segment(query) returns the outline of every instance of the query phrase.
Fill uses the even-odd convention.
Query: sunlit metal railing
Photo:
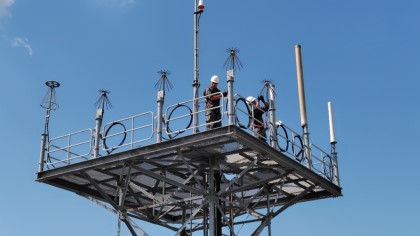
[[[149,141],[153,138],[155,132],[154,117],[153,112],[150,111],[132,116],[122,119],[107,123],[103,128],[102,133],[102,150],[109,154],[116,150],[121,151],[131,149],[137,147],[143,143]]]
[[[169,138],[175,137],[186,131],[196,129],[196,128],[200,129],[209,124],[220,122],[224,119],[225,115],[224,102],[226,99],[222,96],[220,100],[220,105],[212,108],[213,109],[219,109],[222,115],[220,119],[209,123],[203,122],[199,123],[198,126],[194,126],[192,123],[194,113],[191,108],[194,106],[194,101],[198,102],[200,108],[195,114],[202,118],[204,118],[206,111],[205,104],[206,100],[206,96],[202,96],[195,99],[193,99],[182,102],[167,107],[164,117],[164,123],[165,131]],[[213,94],[215,95],[222,94],[221,92]],[[203,121],[205,119],[199,119]]]
[[[48,145],[46,152],[47,157],[46,164],[47,168],[55,168],[60,166],[72,164],[85,160],[90,159],[92,148],[92,141],[93,129],[85,129],[78,131],[72,133],[54,138],[49,140]]]
[[[333,160],[331,155],[327,153],[317,146],[313,144],[311,144],[310,149],[311,149],[311,153],[312,165],[313,166],[312,170],[318,174],[331,181],[333,181]]]
[[[276,125],[277,127],[277,138],[278,136],[277,146],[280,151],[289,155],[295,160],[300,163],[304,165],[306,164],[306,161],[304,157],[302,136],[287,126],[283,123],[279,121]]]
[[[101,156],[124,151],[151,144],[154,142],[152,138],[156,135],[157,131],[155,128],[157,120],[153,112],[150,111],[107,123],[103,127],[101,131]],[[92,158],[93,139],[95,137],[93,129],[86,129],[55,138],[49,141],[46,153],[47,156],[45,164],[49,169],[82,161],[87,160]],[[190,135],[192,130],[197,128],[202,130],[207,125],[204,118],[206,112],[205,103],[206,96],[202,96],[197,99],[193,99],[168,106],[163,117],[163,127],[166,134],[165,140],[176,138],[177,136]],[[308,166],[308,158],[305,157],[304,150],[303,139],[302,135],[288,127],[282,122],[278,121],[276,125],[277,129],[276,135],[277,145],[275,148],[290,158],[304,166]],[[333,160],[331,155],[314,144],[310,144],[309,148],[311,168],[317,174],[333,182]],[[252,115],[252,110],[248,105],[245,98],[237,94],[234,96],[235,120],[234,124],[254,136],[252,123],[255,118]],[[198,102],[200,108],[196,114],[202,118],[196,128],[192,123],[194,101]],[[222,96],[220,106],[214,109],[221,109],[222,119],[214,122],[225,121],[227,112],[225,107],[226,99]],[[267,132],[267,145],[270,145],[270,141],[272,133]]]
[[[304,155],[304,149],[303,140],[302,136],[288,127],[283,123],[279,121],[277,124],[278,149],[282,152],[287,155],[291,158],[305,166],[307,166],[308,162]],[[309,150],[311,162],[311,168],[314,172],[331,181],[333,180],[333,160],[330,154],[324,151],[319,147],[311,143],[309,147]]]

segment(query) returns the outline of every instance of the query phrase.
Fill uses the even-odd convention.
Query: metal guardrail
[[[312,143],[310,148],[311,152],[312,166],[313,166],[312,170],[318,174],[331,181],[333,181],[333,176],[334,178],[333,171],[333,157],[329,154],[327,153],[317,146],[313,144]],[[318,155],[315,154],[318,153]]]
[[[47,168],[54,168],[65,165],[73,164],[82,160],[86,160],[90,159],[91,154],[92,150],[92,143],[93,129],[86,129],[78,131],[72,133],[54,138],[49,140],[46,153],[47,157],[46,164]]]
[[[276,125],[277,125],[277,138],[278,149],[282,152],[287,155],[291,158],[305,166],[309,165],[308,164],[308,159],[304,157],[304,152],[303,137],[299,134],[288,127],[283,123],[279,121]],[[333,161],[331,155],[324,151],[316,145],[311,143],[309,147],[310,158],[311,162],[311,169],[319,175],[331,181],[333,180]]]
[[[226,98],[222,96],[220,101],[220,105],[213,108],[214,109],[220,109],[222,115],[220,120],[214,121],[210,123],[201,122],[196,128],[194,125],[191,126],[194,113],[191,108],[194,104],[194,100],[199,104],[203,105],[204,109],[199,109],[196,113],[201,119],[198,120],[203,120],[205,116],[206,111],[205,104],[207,96],[202,96],[195,99],[189,100],[169,106],[166,110],[164,117],[165,129],[166,133],[169,137],[173,137],[178,135],[186,131],[191,130],[198,128],[202,128],[208,124],[220,122],[224,119],[225,115],[224,100],[225,102]],[[178,109],[183,110],[180,112],[174,112]],[[179,127],[178,129],[174,129],[170,127]],[[220,91],[219,93],[214,93],[223,95]]]
[[[121,151],[134,148],[144,142],[151,140],[154,135],[155,126],[154,123],[154,113],[150,111],[111,122],[104,125],[102,132],[102,145],[101,143],[102,150],[106,151],[109,154],[118,149]]]
[[[290,155],[294,159],[302,164],[307,164],[307,163],[304,157],[304,153],[303,149],[304,149],[302,138],[299,134],[291,129],[283,123],[279,121],[276,125],[277,127],[277,141],[278,139],[277,145],[279,150]]]
[[[154,143],[152,139],[156,133],[156,118],[153,112],[149,111],[143,113],[107,123],[103,127],[101,134],[101,148],[102,152],[101,156],[132,149],[144,145],[148,145]],[[309,145],[310,161],[305,156],[302,136],[288,127],[283,123],[278,121],[276,125],[277,129],[277,149],[292,159],[307,167],[310,162],[310,167],[314,172],[327,179],[333,182],[333,161],[332,156],[314,144]],[[49,141],[46,153],[47,156],[45,165],[49,168],[55,168],[64,165],[72,164],[93,158],[92,151],[93,147],[94,129],[85,129],[73,133],[57,137]],[[164,115],[163,121],[167,139],[171,139],[183,133],[198,128],[191,125],[193,113],[191,108],[196,100],[200,104],[205,104],[205,95],[195,100],[191,99],[183,102],[168,106]],[[234,96],[235,102],[235,125],[242,128],[253,135],[252,126],[253,117],[244,97],[237,94]],[[200,118],[199,128],[203,128],[206,124],[204,117],[206,111],[205,106],[197,111]],[[225,119],[226,115],[225,103],[226,99],[222,97],[220,108],[222,115],[221,121]]]

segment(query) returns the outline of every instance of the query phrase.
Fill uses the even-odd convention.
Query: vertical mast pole
[[[336,143],[337,143],[335,135],[334,123],[333,116],[332,107],[332,103],[330,102],[328,102],[328,112],[329,118],[330,138],[331,150],[332,160],[333,180],[336,185],[340,186],[340,182],[338,168],[338,158],[336,150]]]
[[[277,133],[276,118],[275,114],[276,110],[275,99],[275,85],[267,81],[265,84],[267,90],[269,102],[269,123],[268,127],[270,130],[270,143],[271,147],[278,149],[277,144]]]
[[[104,113],[104,109],[102,108],[98,108],[96,114],[95,132],[94,135],[94,147],[93,158],[98,158],[99,156],[99,152],[101,136],[100,129],[101,131],[103,117]]]
[[[312,164],[310,151],[309,146],[309,134],[307,121],[306,108],[305,94],[304,85],[303,72],[302,65],[301,50],[301,46],[296,44],[295,49],[296,60],[297,74],[298,89],[299,97],[300,111],[301,121],[301,125],[303,129],[303,136],[304,148],[303,146],[305,159],[307,160],[307,167],[312,170]]]
[[[228,102],[228,125],[234,125],[236,114],[235,116],[234,101],[234,91],[233,87],[234,79],[234,69],[232,69],[227,71],[227,78],[228,92],[227,96]]]
[[[157,138],[156,142],[159,143],[162,141],[162,130],[163,112],[164,94],[164,90],[161,90],[157,92],[157,103],[158,107],[157,112]]]
[[[227,92],[227,96],[228,97],[224,96],[224,99],[228,98],[228,108],[227,112],[228,116],[228,125],[232,125],[235,123],[235,119],[236,115],[235,115],[234,90],[233,86],[235,74],[236,69],[235,66],[242,67],[242,65],[237,55],[239,52],[239,50],[235,48],[229,48],[225,51],[229,53],[229,56],[226,61],[225,64],[227,71],[227,84],[228,88]]]
[[[208,198],[209,208],[208,206],[209,214],[209,224],[210,236],[216,236],[216,221],[215,223],[216,217],[215,210],[216,210],[215,206],[216,202],[215,197],[215,181],[214,162],[213,158],[209,158],[209,181],[208,194]]]
[[[199,37],[199,16],[200,18],[202,11],[203,13],[204,6],[201,0],[198,4],[198,0],[194,0],[195,4],[194,5],[194,78],[192,86],[193,86],[193,98],[194,96],[193,103],[193,133],[195,133],[199,132],[199,115],[198,117],[199,106],[198,99],[200,83],[199,80],[199,47],[198,43]]]
[[[54,81],[47,81],[45,84],[49,87],[48,91],[41,105],[42,108],[46,109],[45,122],[44,131],[42,135],[41,136],[41,142],[40,159],[39,163],[38,172],[42,172],[45,161],[45,153],[47,149],[47,142],[49,142],[49,122],[51,111],[56,109],[58,106],[57,102],[56,104],[55,92],[55,88],[57,88],[61,85],[58,82]]]
[[[100,144],[103,138],[101,132],[102,125],[104,113],[106,107],[111,108],[112,106],[109,100],[108,95],[110,92],[106,90],[102,89],[98,91],[101,95],[97,102],[95,103],[98,107],[96,114],[96,121],[94,137],[93,157],[94,159],[99,157]]]
[[[158,82],[156,83],[155,87],[160,85],[161,89],[161,90],[158,91],[157,96],[157,127],[156,131],[157,135],[157,139],[156,142],[159,143],[162,141],[162,133],[163,113],[163,107],[165,98],[166,84],[171,88],[172,86],[168,79],[168,74],[169,76],[170,72],[166,70],[161,70],[157,72],[160,74],[160,78]]]

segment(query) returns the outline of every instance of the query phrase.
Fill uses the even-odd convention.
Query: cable
[[[331,181],[333,181],[332,170],[331,171],[332,167],[332,160],[331,155],[330,157],[327,153],[323,158],[323,164],[324,174],[327,178],[328,179]],[[327,157],[329,159],[327,160],[325,160]],[[328,165],[327,162],[327,161],[328,161]]]
[[[300,162],[303,160],[303,144],[302,139],[299,135],[295,135],[293,138],[292,149],[293,154],[296,160]],[[299,152],[295,153],[295,149],[296,141],[295,143],[296,138],[298,140],[300,144],[300,148]]]
[[[250,127],[252,120],[252,114],[248,105],[247,104],[246,100],[243,98],[241,97],[237,99],[236,98],[235,109],[237,111],[238,104],[241,100],[244,103],[247,110],[248,120],[248,124],[246,125],[242,124],[239,120],[238,114],[236,111],[235,124],[236,122],[239,126],[240,127],[246,129]]]
[[[279,140],[277,140],[277,145],[281,152],[287,152],[289,146],[289,142],[290,142],[288,138],[288,134],[283,124],[280,124],[277,128],[277,135],[279,135],[278,129],[280,128],[278,127],[281,127],[284,133],[284,136],[282,136],[286,141],[286,147],[283,149],[281,146],[280,148]]]
[[[108,154],[111,154],[114,150],[118,149],[116,148],[109,149],[107,145],[106,144],[106,138],[108,134],[108,133],[113,126],[117,125],[121,125],[124,129],[124,136],[120,143],[117,146],[117,147],[122,145],[123,144],[124,144],[127,134],[126,131],[127,131],[125,126],[122,123],[118,122],[113,122],[108,128],[105,133],[105,135],[103,139],[103,144],[105,149]]]
[[[169,113],[167,121],[163,121],[165,125],[166,129],[166,131],[168,134],[169,139],[173,139],[174,138],[180,134],[186,131],[191,125],[193,120],[193,116],[191,108],[186,105],[182,104],[179,104]],[[190,112],[190,119],[189,123],[186,128],[180,131],[176,132],[177,133],[173,136],[171,135],[172,131],[169,126],[169,122],[172,115],[176,109],[180,108],[181,107],[186,107]]]

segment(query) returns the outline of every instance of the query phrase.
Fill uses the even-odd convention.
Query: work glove
[[[259,97],[258,95],[258,100],[263,102],[264,104],[265,102],[265,100],[263,96],[261,94]]]
[[[223,95],[225,98],[228,94],[228,92],[226,91],[225,92],[224,90]]]

